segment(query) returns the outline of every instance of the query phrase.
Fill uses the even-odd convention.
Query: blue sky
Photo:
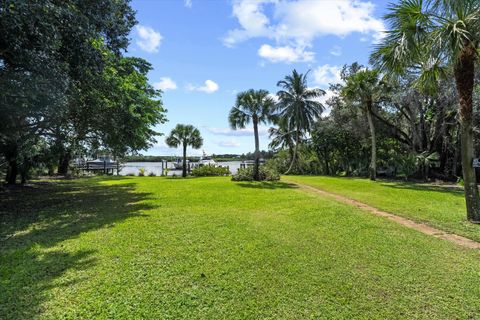
[[[199,128],[204,139],[204,147],[199,150],[189,150],[189,154],[214,153],[243,153],[252,151],[254,142],[251,127],[241,131],[234,131],[229,128],[227,119],[230,108],[234,105],[236,93],[250,88],[267,90],[274,94],[278,89],[275,84],[295,68],[302,73],[310,70],[309,86],[327,89],[330,82],[337,82],[339,69],[346,63],[357,61],[366,64],[373,45],[381,36],[385,27],[381,18],[385,11],[386,1],[338,0],[165,0],[136,0],[131,3],[137,14],[138,25],[132,30],[129,54],[144,58],[151,62],[154,68],[149,75],[150,82],[156,87],[163,90],[163,102],[168,111],[168,122],[156,128],[165,135],[178,123],[192,124]],[[158,138],[158,144],[142,154],[159,155],[181,154],[179,150],[167,148],[163,136]],[[267,125],[261,128],[261,149],[268,149]]]

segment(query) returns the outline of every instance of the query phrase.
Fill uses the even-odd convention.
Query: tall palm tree
[[[260,154],[258,124],[270,122],[273,112],[275,102],[267,90],[255,90],[251,89],[247,91],[241,92],[237,95],[235,106],[230,110],[229,119],[230,126],[235,130],[245,128],[250,122],[253,124],[255,144],[255,152],[254,156],[255,160],[254,167],[254,180],[259,180],[259,162]]]
[[[423,61],[431,61],[431,66],[436,66],[438,61],[444,61],[446,65],[452,66],[459,102],[459,117],[461,136],[461,144],[462,164],[467,212],[467,218],[473,222],[480,222],[480,199],[474,170],[472,164],[474,152],[472,118],[473,110],[473,102],[472,98],[475,82],[474,78],[475,64],[478,60],[480,45],[480,0],[433,0],[429,1],[415,0],[404,0],[399,3],[391,5],[389,12],[385,17],[391,29],[372,54],[372,61],[379,67],[391,72],[400,73],[411,71],[418,72],[418,62]],[[441,69],[436,67],[420,69],[419,82],[437,82],[442,75]]]
[[[383,83],[380,79],[378,70],[362,69],[346,77],[344,86],[341,91],[342,96],[348,101],[358,105],[366,115],[369,127],[371,138],[371,160],[369,170],[369,175],[371,180],[376,180],[376,171],[377,173],[376,158],[376,135],[375,126],[373,121],[374,109],[381,100],[385,92],[384,89],[385,87]]]
[[[182,146],[183,152],[182,177],[186,177],[187,173],[187,167],[186,163],[187,153],[187,147],[190,146],[195,149],[199,149],[203,144],[203,139],[198,129],[191,125],[177,124],[175,128],[171,131],[169,135],[166,139],[166,144],[170,147],[175,147]]]
[[[277,104],[279,118],[284,122],[289,131],[293,131],[295,138],[295,145],[291,163],[285,174],[288,174],[292,169],[296,161],[298,154],[298,147],[302,136],[309,132],[314,123],[320,116],[324,109],[324,105],[317,100],[322,96],[325,95],[325,91],[318,88],[308,88],[307,81],[308,72],[305,74],[300,74],[294,69],[291,75],[286,76],[283,80],[279,81],[276,85],[282,88],[277,94],[279,101]]]

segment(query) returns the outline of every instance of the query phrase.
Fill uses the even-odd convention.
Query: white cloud
[[[225,128],[207,127],[206,129],[211,133],[215,135],[230,136],[253,136],[254,132],[253,128],[247,128],[234,130],[229,128]],[[259,135],[263,136],[268,134],[268,127],[260,126],[259,125],[258,132],[259,130]]]
[[[188,8],[191,8],[192,6],[192,0],[185,0],[184,2],[184,6]]]
[[[206,80],[203,86],[196,86],[189,84],[187,85],[186,89],[189,91],[196,91],[208,93],[212,93],[218,90],[219,89],[219,85],[213,81],[211,80]]]
[[[324,95],[317,100],[322,103],[326,108],[327,106],[326,102],[331,98],[334,97],[335,93],[332,91],[328,89],[325,90],[325,95]]]
[[[373,36],[386,30],[382,19],[375,18],[373,14],[375,6],[371,2],[358,0],[317,1],[305,0],[298,0],[300,1],[279,2],[276,8],[275,16],[278,16],[281,22],[277,29],[278,36],[283,37],[300,39],[300,41],[312,41],[316,36],[329,35],[334,35],[342,37],[354,32]]]
[[[326,94],[320,98],[319,99],[319,100],[323,105],[325,107],[325,111],[322,114],[322,116],[327,116],[329,115],[331,111],[331,107],[327,105],[327,103],[326,102],[331,98],[335,96],[335,93],[332,91],[328,89],[325,90]]]
[[[332,66],[328,64],[322,66],[320,66],[313,70],[314,83],[323,88],[327,88],[331,83],[338,83],[342,82],[340,75],[341,69],[341,67],[336,66]]]
[[[162,37],[160,33],[149,27],[140,25],[137,25],[136,28],[137,33],[140,39],[136,42],[139,47],[143,50],[147,52],[152,53],[158,52],[158,49],[161,43]]]
[[[314,60],[314,52],[309,51],[305,51],[304,48],[298,47],[294,48],[289,46],[273,47],[267,44],[263,44],[258,51],[259,56],[268,60],[275,63],[278,62],[285,62],[289,63],[296,62],[301,62],[310,61]]]
[[[335,45],[330,51],[330,55],[331,54],[335,56],[340,56],[342,53],[342,48],[339,46]]]
[[[221,141],[217,142],[217,145],[221,147],[230,147],[228,148],[235,147],[239,147],[241,145],[238,141],[234,140],[227,140],[225,141]]]
[[[331,35],[343,37],[355,32],[359,33],[364,37],[377,41],[383,34],[385,27],[382,19],[376,18],[374,14],[375,5],[368,1],[360,0],[314,1],[310,0],[285,1],[272,0],[234,0],[232,14],[237,20],[241,27],[229,31],[223,40],[224,45],[231,47],[247,39],[262,37],[276,41],[277,48],[290,48],[294,52],[302,52],[304,48],[311,46],[314,39],[323,36]],[[313,53],[306,59],[300,59],[297,61],[310,61],[313,57]],[[291,62],[292,58],[285,58],[280,61]],[[263,52],[261,47],[258,53]],[[291,51],[288,57],[292,56]]]
[[[155,89],[158,89],[164,91],[173,90],[177,89],[177,85],[171,78],[167,77],[162,77],[159,82],[155,82],[153,85]]]
[[[269,0],[238,0],[233,3],[233,16],[236,17],[242,29],[236,29],[229,31],[223,41],[225,45],[230,47],[235,45],[237,43],[248,39],[254,37],[268,36],[270,31],[268,27],[269,22],[270,22],[266,15],[262,12],[264,3],[272,2]]]

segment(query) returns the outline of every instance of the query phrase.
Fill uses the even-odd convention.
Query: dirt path
[[[331,198],[339,202],[354,206],[378,216],[380,216],[396,222],[404,226],[435,237],[443,239],[468,248],[476,249],[480,249],[480,243],[464,237],[446,232],[427,225],[423,223],[413,221],[409,219],[392,214],[363,203],[337,194],[328,192],[311,186],[297,183],[292,181],[287,181],[297,185],[300,189],[319,194],[326,197]]]

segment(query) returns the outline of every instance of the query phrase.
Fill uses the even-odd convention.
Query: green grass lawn
[[[357,200],[383,210],[418,221],[424,222],[434,227],[480,241],[480,225],[476,225],[467,221],[464,195],[463,190],[457,187],[405,182],[389,182],[380,180],[375,182],[367,179],[317,176],[289,176],[284,179],[305,184],[345,196],[352,199]]]
[[[84,179],[44,185],[30,190],[0,194],[0,319],[7,319],[113,319],[304,319],[309,318],[342,319],[472,319],[480,318],[480,252],[460,247],[449,242],[425,235],[349,206],[302,191],[287,183],[235,183],[226,178],[169,179],[157,177],[120,177]],[[412,189],[391,187],[409,204],[417,208],[409,198]],[[426,191],[424,198],[438,194],[437,198],[450,197],[462,204],[461,198],[454,194]]]

